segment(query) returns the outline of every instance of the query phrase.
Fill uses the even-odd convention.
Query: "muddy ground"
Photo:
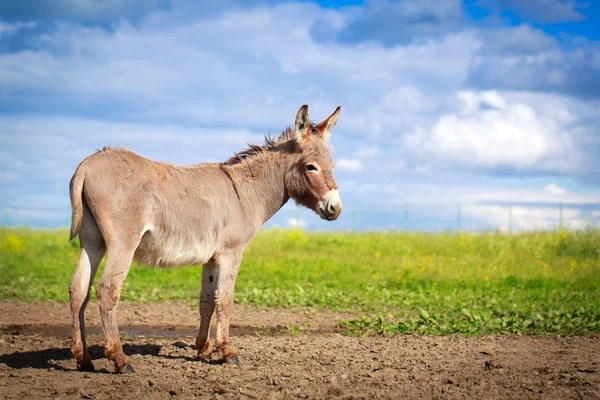
[[[241,366],[207,364],[196,361],[193,344],[198,318],[197,309],[181,303],[147,304],[121,303],[119,318],[124,348],[137,372],[133,375],[117,375],[103,354],[97,305],[88,306],[89,343],[97,372],[77,372],[69,351],[70,339],[68,304],[58,303],[26,304],[0,301],[0,398],[61,398],[134,399],[171,398],[349,398],[496,398],[585,399],[600,398],[600,337],[536,337],[499,335],[469,338],[460,336],[433,337],[410,335],[405,336],[358,338],[341,336],[336,329],[336,322],[352,316],[301,309],[291,310],[255,308],[236,306],[232,326],[232,340],[239,350]]]

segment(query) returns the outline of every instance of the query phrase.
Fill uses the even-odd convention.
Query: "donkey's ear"
[[[326,119],[320,123],[315,126],[315,129],[321,139],[325,141],[329,140],[331,132],[338,120],[339,114],[342,106],[338,106],[334,112]]]
[[[302,143],[309,139],[310,131],[310,122],[308,114],[308,105],[303,105],[299,110],[296,117],[294,130],[295,138],[298,143]]]

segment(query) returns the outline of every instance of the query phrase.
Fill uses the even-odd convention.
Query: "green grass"
[[[427,334],[467,333],[478,334],[502,332],[536,334],[552,333],[571,334],[600,333],[600,230],[591,229],[583,231],[565,231],[525,233],[514,235],[495,233],[482,234],[368,233],[309,233],[299,230],[262,230],[246,250],[237,283],[235,298],[237,302],[266,306],[307,306],[355,313],[363,317],[343,323],[346,332],[353,334],[421,332]],[[68,301],[67,288],[78,258],[78,242],[67,243],[67,231],[6,230],[0,233],[0,298],[27,301],[51,300]],[[124,286],[122,299],[146,302],[173,300],[198,301],[201,267],[157,269],[133,264]]]

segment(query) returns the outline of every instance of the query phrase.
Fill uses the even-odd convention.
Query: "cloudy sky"
[[[292,122],[300,105],[307,103],[312,120],[321,121],[340,104],[343,110],[331,140],[345,212],[336,223],[324,223],[314,214],[290,204],[268,224],[334,229],[403,227],[406,209],[409,229],[454,229],[460,219],[461,229],[528,229],[553,227],[559,223],[559,203],[563,202],[562,219],[573,228],[600,222],[600,3],[592,0],[473,0],[273,1],[228,1],[200,2],[189,0],[9,0],[0,3],[0,203],[10,224],[25,223],[37,226],[66,226],[69,211],[68,182],[78,162],[104,144],[125,146],[146,157],[183,164],[224,160],[248,142],[260,143],[265,132],[277,133]]]

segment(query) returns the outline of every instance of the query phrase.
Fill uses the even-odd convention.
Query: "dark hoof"
[[[127,364],[123,370],[122,373],[127,374],[133,374],[136,372],[130,364]]]
[[[239,366],[240,364],[238,356],[237,355],[227,360],[226,362],[232,364],[234,366]]]
[[[78,370],[84,372],[95,372],[95,369],[92,363],[90,361],[89,363],[83,364],[78,364],[77,367]]]

